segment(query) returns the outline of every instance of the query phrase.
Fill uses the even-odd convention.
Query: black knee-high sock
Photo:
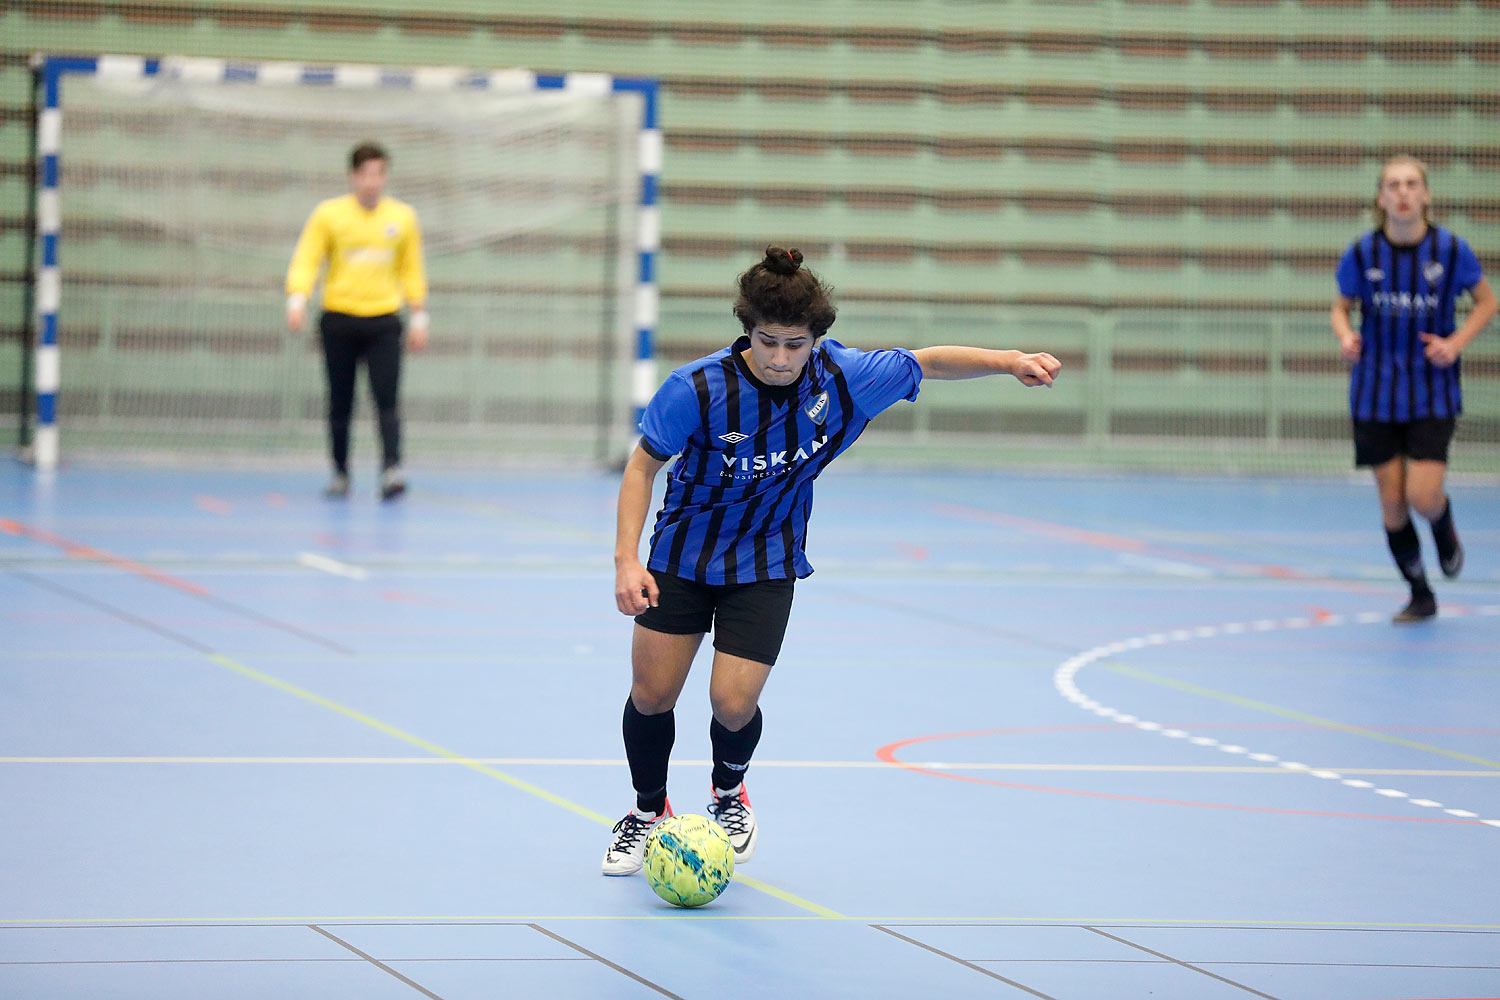
[[[1414,596],[1431,593],[1423,566],[1419,538],[1413,525],[1409,519],[1401,528],[1394,530],[1387,529],[1388,546],[1399,571],[1409,584]]]
[[[1457,546],[1457,537],[1452,515],[1452,509],[1451,498],[1445,497],[1445,507],[1441,514],[1430,522],[1434,541],[1440,556],[1445,559],[1451,558]]]
[[[763,722],[762,711],[758,707],[754,717],[738,731],[731,731],[720,724],[716,718],[711,721],[710,730],[713,759],[712,781],[715,787],[721,789],[732,789],[741,782],[761,736]]]
[[[675,718],[673,710],[649,716],[639,712],[628,696],[624,711],[622,726],[625,748],[637,797],[637,806],[641,811],[660,814],[664,811],[667,797],[666,788],[670,754],[675,738]]]

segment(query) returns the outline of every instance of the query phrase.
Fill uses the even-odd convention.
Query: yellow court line
[[[368,715],[283,680],[250,667],[221,654],[214,653],[207,656],[215,663],[241,675],[332,711],[425,751],[450,760],[596,823],[613,827],[612,819],[530,783],[397,728]],[[810,911],[819,917],[838,918],[837,912],[757,880],[736,875],[738,881],[783,901]]]
[[[1432,753],[1500,770],[1500,762],[1394,736],[1369,729],[1322,718],[1272,704],[1254,700],[1115,663],[1105,663],[1105,667],[1115,672],[1175,689],[1283,717],[1314,724],[1324,728],[1348,733],[1379,741]]]
[[[795,906],[809,910],[819,917],[831,919],[847,919],[841,914],[829,908],[816,904],[757,879],[747,876],[736,870],[733,877],[734,881],[738,882]]]

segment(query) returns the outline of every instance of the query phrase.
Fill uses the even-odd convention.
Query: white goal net
[[[627,445],[633,430],[632,378],[641,337],[642,95],[613,90],[608,79],[544,86],[526,72],[388,71],[356,66],[320,71],[274,63],[247,67],[164,59],[156,72],[69,73],[61,87],[59,351],[62,375],[55,411],[64,449],[243,455],[321,454],[326,403],[315,316],[300,334],[285,330],[283,285],[293,245],[315,203],[348,192],[348,152],[360,142],[376,141],[391,154],[387,194],[415,207],[422,227],[430,291],[431,340],[427,351],[404,358],[401,408],[410,459],[614,459]],[[362,378],[353,431],[355,465],[377,461],[372,410]]]

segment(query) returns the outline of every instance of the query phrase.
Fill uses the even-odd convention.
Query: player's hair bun
[[[775,246],[767,246],[763,263],[766,269],[778,275],[789,276],[795,274],[799,269],[804,259],[802,252],[797,248],[787,249]]]

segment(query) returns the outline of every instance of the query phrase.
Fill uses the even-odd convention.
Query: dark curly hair
[[[739,296],[732,310],[746,331],[767,323],[791,326],[807,326],[815,339],[825,334],[836,320],[836,309],[830,298],[831,288],[823,283],[812,271],[801,266],[804,258],[799,248],[786,249],[775,245],[766,247],[764,258],[738,277]]]

